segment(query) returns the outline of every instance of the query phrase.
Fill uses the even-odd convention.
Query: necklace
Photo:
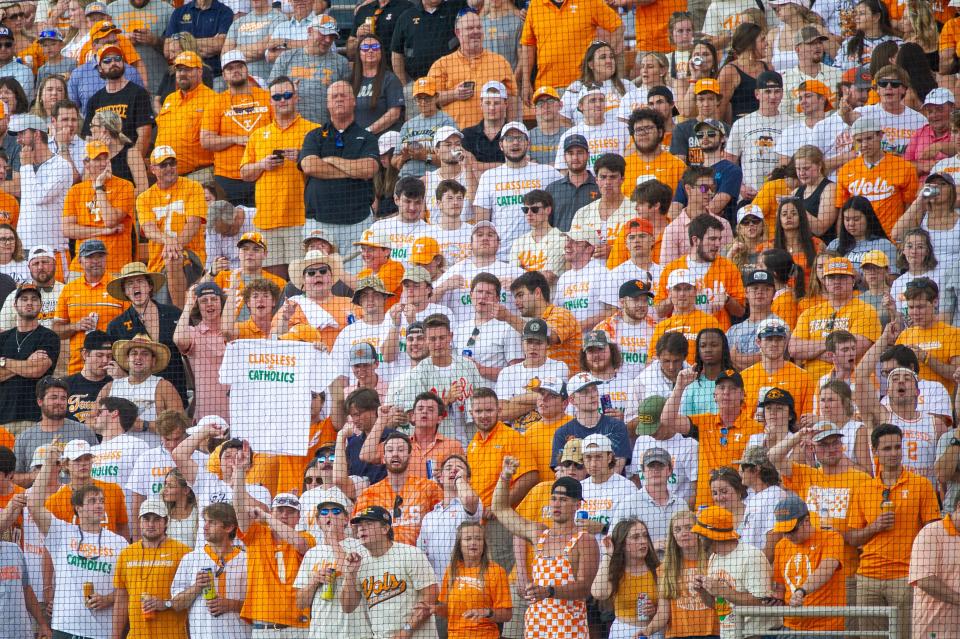
[[[22,347],[26,342],[40,326],[37,326],[26,334],[24,338],[22,339],[19,338],[20,330],[16,331],[15,336],[14,334],[18,355],[20,352]]]

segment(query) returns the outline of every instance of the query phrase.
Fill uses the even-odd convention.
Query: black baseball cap
[[[619,286],[618,298],[634,298],[642,296],[656,297],[652,288],[651,283],[643,280],[635,279],[637,280],[628,280]]]
[[[774,274],[770,271],[765,269],[757,269],[749,271],[745,274],[743,282],[745,287],[748,287],[752,285],[764,285],[775,286]]]
[[[351,524],[357,524],[363,521],[373,521],[392,526],[392,518],[389,512],[384,508],[378,505],[374,505],[365,508],[357,513],[350,521]]]
[[[579,134],[574,134],[568,136],[564,141],[563,150],[566,151],[572,148],[578,147],[589,150],[588,142],[584,136]]]
[[[781,405],[788,406],[791,410],[795,410],[795,402],[791,393],[787,390],[775,387],[767,391],[759,405],[763,407],[770,405]]]
[[[784,85],[782,76],[778,72],[770,70],[766,70],[757,75],[756,85],[756,89],[760,90],[770,88],[783,88]]]
[[[655,96],[660,96],[665,97],[669,104],[674,104],[675,100],[672,91],[668,87],[660,85],[650,88],[648,92],[648,98]]]
[[[583,500],[583,491],[581,483],[573,477],[561,477],[554,482],[551,489],[551,494],[557,494],[566,496],[578,500]]]
[[[725,369],[718,374],[715,380],[715,384],[718,385],[722,381],[731,381],[741,389],[745,388],[744,382],[740,373],[733,369]]]
[[[82,348],[86,350],[108,350],[112,348],[113,340],[105,332],[98,330],[93,330],[85,335]]]
[[[523,340],[532,339],[537,339],[545,342],[549,342],[549,328],[546,321],[542,319],[532,319],[527,322],[523,329],[522,338]]]

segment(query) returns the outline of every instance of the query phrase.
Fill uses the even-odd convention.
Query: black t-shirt
[[[103,387],[113,379],[109,375],[99,381],[89,380],[79,372],[66,378],[69,389],[67,411],[67,418],[81,423],[88,424],[92,422],[93,412],[97,405],[96,400]]]
[[[373,180],[352,178],[322,179],[308,177],[305,190],[306,217],[320,222],[342,225],[351,225],[360,223],[370,215],[370,207],[374,199]],[[308,156],[327,157],[338,157],[350,160],[369,158],[379,162],[379,150],[376,136],[352,122],[342,133],[329,123],[308,133],[301,149],[298,165]]]
[[[60,353],[60,340],[52,330],[39,326],[32,331],[21,333],[15,328],[0,333],[0,357],[22,361],[27,359],[36,352],[44,351],[48,356],[52,364],[41,376],[50,374],[54,369]],[[0,383],[0,424],[23,420],[38,421],[41,415],[36,399],[36,390],[37,378],[27,378],[15,376]]]
[[[454,26],[458,13],[467,5],[463,0],[446,0],[434,12],[430,13],[421,8],[412,9],[401,16],[394,32],[390,46],[391,52],[404,55],[404,69],[409,80],[415,80],[426,75],[434,62],[453,51],[457,47],[454,43]]]
[[[2,308],[8,296],[16,290],[16,283],[14,279],[6,274],[0,274],[0,308]]]
[[[482,121],[474,126],[464,128],[462,144],[463,149],[473,154],[478,162],[488,163],[493,162],[503,163],[505,159],[504,155],[499,145],[500,139],[499,131],[492,141],[485,135]]]
[[[96,92],[88,101],[86,117],[82,129],[81,136],[87,138],[90,134],[90,124],[93,117],[98,111],[107,110],[116,112],[123,122],[122,133],[135,143],[138,137],[137,129],[142,126],[154,123],[153,107],[149,93],[142,87],[132,82],[128,82],[121,90],[111,94],[104,88]]]
[[[374,34],[381,42],[383,46],[381,51],[387,61],[388,67],[392,68],[390,52],[390,47],[394,32],[399,22],[399,18],[406,12],[415,6],[407,0],[391,0],[381,9],[379,2],[372,2],[359,7],[354,16],[354,23],[350,35],[355,37],[358,29],[369,17],[374,19]]]

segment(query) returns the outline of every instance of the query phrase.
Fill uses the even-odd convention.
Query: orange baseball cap
[[[712,506],[701,509],[697,514],[695,524],[690,531],[714,541],[726,541],[735,540],[739,538],[734,526],[733,514],[728,510],[717,506]]]
[[[722,96],[719,80],[712,78],[702,78],[695,83],[694,90],[694,94],[696,95],[707,92],[712,92]]]
[[[86,143],[85,148],[87,159],[94,159],[104,154],[109,154],[109,148],[102,142],[94,140]]]
[[[550,86],[541,86],[533,94],[531,102],[535,105],[541,97],[548,97],[556,100],[560,100],[559,94],[556,89]]]
[[[123,58],[123,52],[121,48],[117,45],[113,44],[108,44],[101,47],[97,52],[96,60],[98,64],[102,61],[102,59],[108,55],[109,53],[114,52],[118,54]]]
[[[255,244],[266,250],[267,246],[266,242],[261,233],[254,231],[243,234],[237,243],[238,249],[244,242],[250,242]]]
[[[435,82],[430,78],[425,76],[420,78],[414,83],[413,96],[424,95],[435,96],[439,93]]]
[[[827,85],[819,80],[811,79],[800,83],[797,90],[799,96],[799,92],[812,92],[822,96],[826,99],[825,111],[833,110],[833,94]],[[799,102],[796,107],[797,112],[801,113],[801,107]]]
[[[183,66],[197,69],[201,69],[203,65],[202,61],[198,54],[192,51],[184,51],[177,55],[173,62],[173,66]]]
[[[625,224],[623,226],[623,237],[626,238],[626,236],[633,232],[645,233],[652,236],[654,235],[654,229],[652,223],[646,219],[637,217],[630,220]]]
[[[427,236],[423,236],[416,239],[412,246],[411,251],[410,261],[415,264],[424,265],[428,264],[437,256],[441,254],[440,248],[438,242],[434,238]]]
[[[112,33],[119,33],[122,31],[110,20],[102,20],[95,23],[91,28],[89,32],[89,36],[91,41],[103,38]]]
[[[848,259],[844,257],[838,257],[836,258],[830,258],[824,267],[823,272],[824,277],[831,275],[844,275],[854,277],[858,276],[852,262]]]

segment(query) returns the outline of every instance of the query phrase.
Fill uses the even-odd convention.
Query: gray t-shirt
[[[433,149],[433,135],[442,126],[456,127],[455,123],[449,115],[442,111],[438,111],[435,115],[428,117],[418,115],[405,122],[400,129],[400,146],[414,142],[418,142],[429,149]],[[409,160],[402,167],[399,173],[400,177],[410,176],[421,177],[427,172],[427,163],[419,160]]]
[[[30,586],[26,562],[22,551],[16,544],[9,542],[0,542],[0,609],[3,613],[4,636],[13,637],[29,637],[33,636],[32,620],[26,607],[24,592],[26,588]]]
[[[48,62],[39,67],[37,74],[37,81],[38,85],[44,81],[48,77],[55,75],[59,75],[65,78],[77,67],[76,61],[71,58],[64,57],[58,63]]]
[[[262,14],[250,13],[234,20],[227,33],[227,41],[235,44],[237,48],[256,43],[266,43],[273,29],[278,23],[286,21],[286,17],[278,10],[272,8],[269,12]],[[248,66],[249,72],[252,76],[266,78],[270,75],[272,65],[262,57],[260,59],[249,61]],[[228,51],[225,46],[224,51]]]
[[[483,40],[484,49],[500,55],[506,59],[511,68],[516,68],[518,60],[519,35],[523,24],[523,18],[516,13],[493,17],[487,16],[482,19],[482,26],[484,31]]]
[[[560,138],[564,131],[562,128],[553,134],[546,134],[538,127],[534,127],[530,132],[530,142],[529,155],[535,162],[546,165],[552,166],[556,157],[557,148]]]
[[[71,420],[64,420],[63,426],[59,430],[52,432],[43,431],[38,424],[24,431],[16,437],[14,451],[17,460],[15,472],[21,473],[29,471],[34,452],[38,447],[50,444],[55,438],[64,443],[77,439],[85,440],[92,445],[98,445],[97,439],[92,431],[81,423]]]
[[[308,120],[321,124],[330,120],[326,105],[326,97],[327,87],[335,81],[348,79],[350,74],[349,64],[344,57],[331,51],[321,57],[306,53],[301,47],[285,51],[275,62],[269,76],[270,81],[280,76],[287,76],[295,81],[299,81],[299,109],[301,116]]]
[[[135,30],[148,30],[153,37],[162,37],[174,9],[167,3],[160,0],[151,0],[144,6],[140,8],[135,7],[131,2],[123,0],[117,0],[108,5],[108,13],[122,30],[128,34]],[[134,47],[146,66],[148,77],[148,84],[147,88],[151,94],[156,94],[164,77],[168,70],[168,64],[159,49],[143,44],[139,44]]]

